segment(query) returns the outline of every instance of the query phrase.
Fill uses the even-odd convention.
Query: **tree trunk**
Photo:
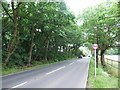
[[[104,55],[105,51],[110,47],[108,46],[105,47],[105,48],[101,50],[101,63],[104,68],[105,66]]]
[[[98,69],[98,52],[99,50],[97,48],[96,53],[96,66]],[[97,41],[98,46],[99,45],[99,41],[98,43],[99,39],[98,35],[96,36],[97,38],[96,37]]]
[[[48,49],[49,45],[49,41],[48,39],[46,43],[45,54],[45,60],[48,60]]]
[[[96,51],[96,66],[98,69],[98,48]]]
[[[14,30],[12,37],[13,35],[13,37],[10,42],[8,49],[8,51],[7,55],[5,59],[5,61],[3,65],[5,66],[3,67],[6,67],[9,61],[9,59],[12,55],[16,49],[19,41],[19,37],[18,24],[18,17],[19,19],[18,14],[19,7],[15,8],[14,2],[12,2],[13,18],[11,16],[12,21],[13,20],[14,25],[14,29],[13,32]],[[6,12],[8,13],[7,10]]]
[[[52,29],[49,34],[48,33],[48,37],[47,35],[46,37],[43,41],[41,46],[45,46],[46,43],[52,32]],[[38,58],[39,54],[37,54],[37,53],[41,53],[43,51],[41,50],[37,50],[36,52],[36,56],[35,56],[34,60],[36,60]],[[45,31],[43,29],[40,30]],[[45,34],[44,32],[43,36]],[[43,58],[44,60],[44,55]]]
[[[5,61],[3,65],[5,67],[6,67],[9,61],[10,56],[13,54],[17,47],[19,40],[19,39],[16,41],[16,45],[12,46],[14,45],[10,44],[13,45],[9,47],[8,50],[7,57],[6,55]],[[14,39],[13,38],[13,40],[14,40]],[[13,41],[12,40],[12,42],[13,42]]]
[[[104,68],[105,66],[104,55],[104,51],[101,51],[101,63]]]
[[[31,64],[31,60],[33,47],[34,41],[34,28],[32,26],[31,33],[31,43],[29,53],[29,57],[28,59],[29,63],[29,67]]]

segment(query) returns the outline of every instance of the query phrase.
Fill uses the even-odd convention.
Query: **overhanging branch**
[[[120,45],[114,45],[112,46],[108,46],[111,47],[120,47]]]
[[[12,17],[8,12],[4,5],[2,4],[4,3],[1,3],[3,8],[4,9],[6,13],[13,22],[14,22],[13,18]]]
[[[17,8],[23,3],[21,2],[19,2],[17,6]]]

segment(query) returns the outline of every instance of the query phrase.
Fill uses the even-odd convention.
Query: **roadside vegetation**
[[[83,27],[86,33],[87,33],[86,36],[86,43],[85,41],[86,46],[88,46],[91,50],[91,46],[93,43],[97,43],[99,47],[100,48],[96,50],[97,60],[97,65],[98,63],[98,54],[100,55],[100,59],[101,63],[103,66],[104,68],[105,64],[104,57],[105,52],[111,48],[120,47],[120,45],[118,43],[117,44],[119,35],[118,31],[120,31],[119,24],[120,20],[119,19],[120,15],[119,11],[120,13],[120,2],[116,2],[118,1],[114,2],[105,2],[98,5],[89,7],[84,10],[84,11],[79,14],[78,18],[79,20],[85,22],[82,25],[82,29]]]
[[[120,79],[119,76],[120,75],[119,68],[119,63],[118,62],[110,61],[106,59],[105,58],[106,63],[106,67],[103,69],[111,75],[118,78],[119,79]],[[118,79],[118,81],[119,81],[119,80]]]
[[[115,47],[119,47],[117,41],[118,43],[118,35],[119,37],[118,31],[120,30],[119,25],[120,19],[119,21],[120,13],[120,2],[117,1],[113,2],[110,1],[101,3],[98,5],[87,8],[76,17],[73,13],[73,12],[70,11],[65,2],[18,2],[15,1],[11,2],[1,2],[2,10],[2,65],[3,75],[6,71],[6,74],[19,71],[19,69],[35,67],[46,64],[57,62],[68,59],[68,58],[72,58],[79,55],[84,53],[79,49],[82,45],[82,47],[88,47],[91,52],[92,52],[91,46],[93,43],[97,43],[99,47],[99,49],[96,54],[97,56],[97,65],[98,63],[98,54],[100,54],[100,60],[103,67],[105,67],[105,63],[104,56],[105,52],[111,48]],[[102,72],[102,68],[100,71],[98,68],[98,71]],[[80,23],[80,25],[78,25],[78,20]]]
[[[36,62],[36,64],[35,64],[30,67],[24,66],[26,67],[18,67],[14,68],[16,67],[12,68],[8,68],[2,71],[2,73],[0,75],[5,75],[14,73],[22,71],[29,70],[40,67],[53,64],[66,61],[76,59],[76,57],[72,58],[69,58],[64,60],[58,61],[57,62],[53,61],[52,62],[46,61],[47,62],[44,61],[40,63],[41,62]]]
[[[8,3],[6,2],[2,2],[1,4],[3,9],[2,12],[2,52],[2,66],[3,72],[11,68],[15,69],[20,68],[29,67],[41,64],[45,64],[49,62],[52,63],[61,61],[65,59],[72,58],[76,56],[82,52],[79,49],[80,46],[82,46],[84,41],[83,37],[82,30],[76,23],[76,19],[74,14],[67,8],[65,3],[63,2],[12,2]]]
[[[96,73],[97,72],[96,78],[94,75],[94,59],[92,58],[90,62],[90,66],[89,73],[88,81],[87,88],[118,88],[118,73],[114,75],[114,71],[115,72],[117,71],[115,70],[116,71],[112,70],[114,69],[109,67],[104,68],[100,65],[102,64],[99,64],[99,68],[98,66]]]

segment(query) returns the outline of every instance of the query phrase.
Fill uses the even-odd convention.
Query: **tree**
[[[110,18],[109,17],[118,15],[117,14],[117,3],[115,2],[106,2],[94,7],[87,8],[83,13],[79,15],[79,18],[83,20],[84,24],[83,22],[83,29],[84,27],[86,34],[87,32],[87,38],[88,42],[93,43],[98,43],[99,47],[100,54],[101,58],[101,63],[104,67],[105,65],[104,58],[104,54],[107,49],[111,47],[117,47],[117,43],[115,42],[117,42],[118,34],[118,18],[114,17]]]
[[[76,24],[75,20],[75,16],[69,11],[64,2],[18,2],[12,2],[10,3],[2,3],[2,7],[4,8],[2,12],[3,16],[2,18],[3,22],[3,34],[2,32],[3,38],[3,49],[2,47],[3,53],[3,67],[17,67],[30,66],[34,64],[36,62],[51,62],[69,58],[75,56],[80,46],[83,43],[82,38],[82,32],[80,27]]]
[[[7,54],[5,59],[4,66],[6,66],[9,61],[10,56],[13,54],[16,49],[17,46],[19,42],[19,31],[18,26],[19,28],[18,24],[19,26],[19,17],[18,13],[20,8],[20,6],[22,3],[21,2],[19,3],[11,2],[11,4],[12,10],[11,8],[12,15],[10,14],[8,10],[9,6],[5,5],[8,7],[6,8],[4,3],[2,3],[2,6],[5,11],[7,15],[8,17],[9,15],[9,17],[12,22],[14,27],[11,34],[11,38],[10,36],[11,40],[10,39],[9,44],[6,50],[7,50]]]

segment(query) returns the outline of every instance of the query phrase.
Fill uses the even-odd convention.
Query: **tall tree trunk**
[[[28,59],[29,63],[29,67],[31,64],[32,53],[34,42],[34,28],[32,26],[31,33],[31,43],[29,53],[29,57]]]
[[[15,50],[16,50],[19,41],[19,38],[16,38],[17,40],[15,40],[15,38],[12,40],[12,43],[8,49],[8,52],[6,58],[5,58],[4,67],[6,67],[9,61],[10,56],[12,56],[13,53],[14,53]],[[15,41],[15,43],[13,43]],[[14,45],[13,44],[14,44]]]
[[[96,66],[98,69],[98,52],[99,50],[97,48],[96,53]],[[97,44],[99,44],[98,39],[99,41],[98,34],[97,36]],[[98,45],[98,47],[99,47],[99,46]]]
[[[98,48],[96,51],[96,66],[98,69]]]
[[[104,68],[105,66],[104,55],[104,51],[101,51],[101,63]]]
[[[7,53],[4,64],[3,63],[4,67],[6,67],[9,61],[9,59],[12,55],[16,49],[19,41],[19,37],[18,24],[18,17],[19,19],[18,14],[19,6],[15,8],[14,2],[10,3],[12,4],[13,16],[12,18],[10,15],[9,15],[14,24],[14,28],[13,32],[14,30],[12,37],[13,35],[13,37],[10,42]],[[7,13],[8,14],[9,14],[7,10],[5,8],[3,4],[3,6],[4,8]]]
[[[104,68],[105,66],[104,55],[105,51],[110,47],[108,46],[105,47],[105,48],[101,50],[101,63]]]
[[[45,46],[46,43],[52,32],[52,30],[51,30],[48,35],[47,37],[46,35],[46,37],[43,41],[41,46]],[[34,60],[36,60],[38,58],[39,54],[37,54],[37,53],[41,53],[42,50],[37,50],[36,52],[36,56],[35,56]],[[45,31],[43,29],[40,30]],[[45,35],[45,33],[42,34]],[[44,60],[44,55],[43,58]]]
[[[49,40],[47,40],[45,50],[45,60],[48,60],[48,50],[49,44]]]

